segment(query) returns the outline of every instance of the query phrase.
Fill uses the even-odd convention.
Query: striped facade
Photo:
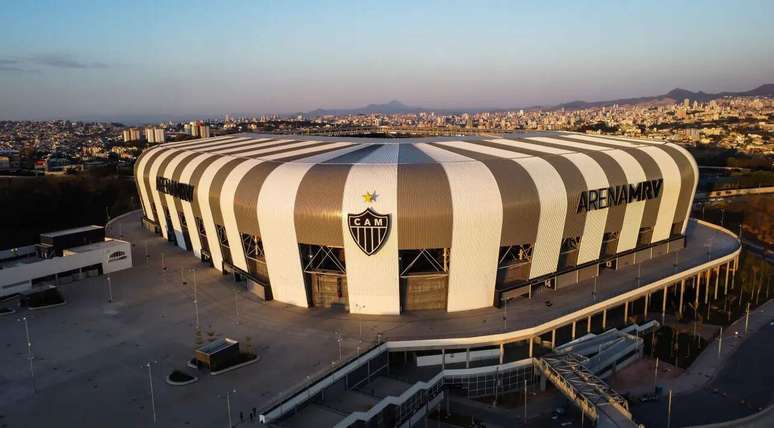
[[[146,150],[136,162],[135,175],[146,222],[157,226],[164,237],[212,263],[219,270],[241,274],[275,300],[305,307],[339,304],[356,313],[393,314],[412,309],[470,310],[495,305],[501,292],[572,273],[579,281],[590,269],[595,276],[600,261],[632,253],[680,238],[685,232],[698,177],[698,166],[684,148],[670,143],[570,133],[547,132],[488,137],[433,138],[382,140],[359,138],[305,137],[244,134],[165,144]],[[648,181],[660,183],[651,197],[620,204],[594,205],[592,209],[578,209],[590,191],[632,186]],[[351,217],[369,211],[390,225],[377,250],[369,256],[350,229]]]

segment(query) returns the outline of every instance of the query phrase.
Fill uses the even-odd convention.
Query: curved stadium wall
[[[239,134],[156,146],[144,152],[136,162],[135,175],[146,222],[153,225],[168,239],[225,272],[235,272],[275,300],[305,307],[341,305],[356,313],[395,314],[411,309],[468,310],[495,305],[538,284],[559,287],[596,276],[601,267],[632,263],[638,253],[662,254],[682,246],[698,176],[696,163],[683,147],[669,143],[570,133],[515,133],[501,138],[475,137],[447,137],[391,140]]]

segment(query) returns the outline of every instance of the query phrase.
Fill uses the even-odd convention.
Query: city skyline
[[[398,99],[408,105],[442,109],[487,109],[553,105],[579,99],[594,101],[665,93],[675,87],[712,92],[746,90],[771,81],[774,31],[765,23],[774,11],[774,4],[747,1],[743,7],[719,3],[648,4],[595,2],[588,4],[539,5],[490,2],[474,9],[463,3],[383,4],[339,3],[335,5],[239,3],[226,8],[200,3],[131,4],[125,3],[91,6],[51,1],[9,6],[9,22],[0,32],[6,42],[0,53],[0,119],[91,119],[112,120],[142,116],[214,116],[226,113],[287,113],[329,108],[347,108]]]

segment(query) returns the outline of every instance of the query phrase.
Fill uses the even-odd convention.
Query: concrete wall
[[[7,295],[28,291],[32,288],[31,280],[54,275],[60,273],[79,269],[86,266],[101,264],[103,273],[110,273],[132,267],[131,244],[125,241],[111,240],[112,244],[107,248],[101,248],[85,252],[74,253],[60,257],[56,257],[31,263],[21,264],[0,270],[0,297]],[[126,258],[110,261],[110,255],[121,250]]]

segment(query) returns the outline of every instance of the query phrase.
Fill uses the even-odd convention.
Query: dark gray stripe
[[[209,200],[210,208],[214,224],[218,225],[225,226],[223,218],[220,200],[223,187],[226,179],[233,169],[246,160],[242,159],[234,159],[227,162],[215,173],[209,189]]]
[[[487,141],[468,141],[471,143],[483,146],[529,155],[543,159],[552,165],[562,179],[566,190],[567,198],[567,206],[565,216],[563,235],[563,239],[570,238],[582,237],[584,229],[586,216],[586,211],[578,213],[577,208],[581,193],[589,189],[584,178],[578,167],[574,163],[565,157],[532,150],[516,146]]]
[[[646,153],[637,148],[625,147],[611,143],[600,143],[570,138],[573,136],[561,134],[559,138],[565,140],[613,149],[617,149],[627,153],[633,156],[641,166],[646,176],[646,180],[653,180],[663,178],[661,171],[656,162]],[[653,228],[658,217],[661,200],[663,196],[663,191],[658,197],[645,201],[645,207],[640,228],[648,227]]]
[[[273,162],[263,162],[252,168],[243,178],[238,185],[235,193],[234,204],[235,217],[237,221],[237,230],[241,233],[245,233],[260,237],[261,236],[257,214],[257,202],[261,188],[266,178],[281,163]]]
[[[397,217],[399,249],[451,248],[453,225],[453,207],[449,182],[443,166],[412,145],[404,145],[399,146],[399,162],[397,176]]]
[[[428,143],[436,147],[480,161],[491,171],[498,185],[502,200],[503,208],[503,222],[501,230],[501,246],[532,244],[536,243],[538,225],[540,214],[540,202],[536,185],[530,175],[522,166],[510,159],[499,158],[454,147],[439,145],[435,143]]]
[[[323,245],[331,247],[343,247],[342,220],[342,199],[347,178],[352,165],[370,154],[376,149],[376,145],[368,145],[311,167],[302,179],[299,185],[294,204],[294,222],[298,242],[308,244]]]
[[[623,169],[617,161],[604,151],[598,151],[586,149],[574,148],[552,143],[544,142],[539,142],[540,145],[586,154],[598,163],[605,174],[606,174],[609,186],[621,185],[629,183]],[[622,228],[627,205],[616,205],[608,208],[608,215],[606,220],[605,231],[607,233],[620,232]],[[528,140],[532,143],[539,143],[535,141]]]

